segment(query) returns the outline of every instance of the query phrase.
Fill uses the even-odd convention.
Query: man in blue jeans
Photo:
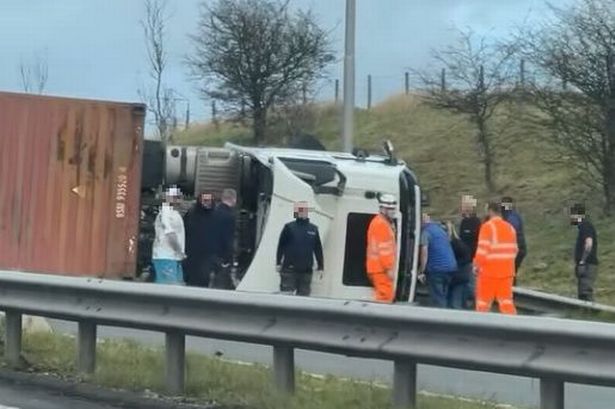
[[[421,236],[420,278],[423,282],[426,279],[432,303],[435,307],[444,308],[448,308],[448,294],[452,278],[458,268],[454,253],[447,233],[440,223],[432,222],[431,217],[424,212]]]

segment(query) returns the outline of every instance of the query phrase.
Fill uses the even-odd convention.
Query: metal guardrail
[[[79,323],[77,365],[80,372],[92,373],[95,368],[97,325],[105,325],[158,331],[166,333],[166,385],[171,393],[182,393],[185,379],[185,336],[189,335],[269,345],[273,346],[273,370],[275,383],[283,392],[294,391],[294,348],[394,361],[393,403],[400,408],[416,408],[416,363],[540,378],[541,409],[564,409],[564,382],[611,386],[615,386],[615,326],[600,323],[537,317],[498,315],[348,301],[197,289],[172,286],[0,272],[0,310],[6,311],[6,358],[11,365],[18,365],[21,349],[22,313],[74,321]]]
[[[582,316],[608,318],[612,319],[615,318],[615,307],[607,305],[575,299],[525,288],[515,287],[514,292],[515,302],[518,308],[524,311],[563,316]]]

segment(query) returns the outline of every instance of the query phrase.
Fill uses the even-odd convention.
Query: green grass
[[[509,104],[498,111],[491,131],[496,135],[497,149],[495,175],[498,189],[496,197],[506,194],[514,197],[525,220],[529,254],[522,269],[519,283],[523,286],[568,296],[577,294],[571,259],[576,230],[569,225],[564,211],[572,202],[584,200],[592,212],[599,237],[599,255],[601,263],[596,289],[596,297],[599,302],[615,304],[615,253],[608,248],[615,238],[615,222],[601,216],[601,199],[599,194],[586,186],[581,180],[570,159],[560,155],[550,141],[548,130],[532,124],[528,117],[528,108],[517,104]],[[483,182],[483,172],[474,140],[474,131],[467,118],[431,108],[415,96],[400,96],[391,99],[369,111],[356,110],[355,145],[379,152],[383,139],[392,139],[398,153],[416,172],[422,185],[429,192],[434,214],[441,217],[454,217],[457,213],[460,195],[464,193],[472,193],[484,203],[489,197]],[[249,143],[250,130],[242,126],[222,124],[216,129],[210,124],[193,127],[189,132],[176,135],[177,142],[190,144],[221,145],[227,139],[242,143]],[[340,149],[340,109],[330,105],[312,107],[311,121],[304,126],[304,130],[316,134],[329,149]],[[286,128],[274,119],[267,143],[274,145],[282,143]]]
[[[227,406],[257,409],[391,409],[389,388],[371,383],[362,383],[331,377],[321,378],[297,373],[297,394],[291,398],[280,396],[272,386],[270,370],[264,366],[239,364],[194,354],[187,354],[187,374],[186,395],[201,403],[215,403]],[[163,378],[163,351],[155,348],[147,348],[130,341],[105,341],[97,345],[97,371],[91,378],[84,380],[107,387],[136,391],[164,392]],[[49,373],[71,378],[74,374],[75,339],[71,337],[61,335],[37,333],[24,335],[24,357],[34,371]],[[427,396],[419,396],[419,409],[495,409],[498,405]]]

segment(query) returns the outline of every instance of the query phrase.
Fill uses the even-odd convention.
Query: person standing
[[[279,237],[276,259],[276,269],[280,274],[281,278],[280,285],[280,291],[284,293],[294,293],[301,296],[310,296],[314,261],[316,257],[317,271],[322,272],[324,268],[324,260],[321,240],[317,226],[309,222],[308,202],[297,202],[294,206],[294,212],[295,220],[285,225]]]
[[[448,234],[458,267],[456,272],[452,277],[449,289],[448,298],[448,307],[454,309],[467,309],[467,294],[473,272],[472,255],[470,248],[461,240],[452,222],[446,222]]]
[[[184,223],[180,214],[176,209],[179,204],[181,193],[177,187],[170,187],[165,194],[165,200],[155,220],[155,237],[152,250],[152,263],[154,267],[155,277],[155,282],[163,284],[183,284],[184,280],[181,262],[186,257],[185,252],[185,232]]]
[[[235,220],[235,215],[234,210],[237,200],[237,195],[235,189],[224,189],[222,193],[221,200],[215,210],[215,215],[216,229],[212,233],[219,237],[217,252],[217,256],[220,266],[215,272],[213,287],[223,289],[233,289],[233,281],[231,275],[231,267],[233,262],[234,254]]]
[[[487,206],[488,220],[480,227],[478,247],[474,261],[477,272],[476,299],[476,310],[480,312],[490,312],[493,300],[497,299],[500,312],[513,315],[517,313],[513,299],[513,281],[515,273],[515,260],[518,250],[516,233],[514,227],[502,218],[502,209],[500,204],[492,202]]]
[[[481,221],[477,216],[476,208],[477,204],[477,200],[471,195],[463,195],[461,201],[461,213],[462,219],[459,228],[459,237],[463,242],[471,251],[471,256],[474,257],[478,244],[478,237]]]
[[[588,218],[584,205],[576,204],[571,209],[570,214],[571,224],[578,226],[578,233],[575,248],[575,273],[578,284],[578,299],[588,301],[594,302],[594,285],[598,272],[598,259],[597,255],[598,245],[598,239],[596,229]]]
[[[515,277],[513,283],[515,286],[519,271],[519,270],[527,254],[527,247],[525,238],[523,221],[521,216],[515,208],[513,197],[502,197],[502,211],[503,219],[509,223],[514,227],[517,237],[518,254],[515,259]]]
[[[214,202],[213,194],[205,192],[201,192],[198,197],[197,203],[187,212],[184,218],[186,229],[186,248],[187,258],[184,264],[186,269],[186,283],[191,286],[202,287],[206,288],[210,286],[211,275],[215,273],[219,267],[219,263],[217,259],[218,238],[215,233]]]
[[[394,195],[388,194],[383,194],[378,197],[379,207],[379,213],[373,217],[369,224],[367,232],[366,269],[368,277],[374,288],[374,300],[378,302],[392,303],[395,297],[394,286],[395,269],[397,254],[396,236],[394,222],[397,210],[397,201]]]
[[[462,219],[459,228],[459,238],[471,252],[471,258],[472,260],[475,256],[478,244],[478,238],[480,227],[482,222],[477,215],[477,200],[471,195],[463,195],[461,201],[461,213]],[[465,303],[473,305],[475,300],[475,286],[476,286],[474,274],[470,274],[470,280],[467,286],[465,286]]]
[[[448,308],[449,289],[453,277],[458,268],[454,253],[448,235],[441,224],[433,222],[429,214],[423,213],[423,224],[421,233],[420,262],[420,267],[419,271],[424,280],[426,279],[432,304],[436,307],[441,308]]]

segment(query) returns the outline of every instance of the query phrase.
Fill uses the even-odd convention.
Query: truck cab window
[[[347,225],[345,245],[343,280],[343,284],[347,286],[361,286],[366,287],[371,285],[366,273],[366,259],[367,231],[374,214],[360,213],[349,213],[347,219]]]

